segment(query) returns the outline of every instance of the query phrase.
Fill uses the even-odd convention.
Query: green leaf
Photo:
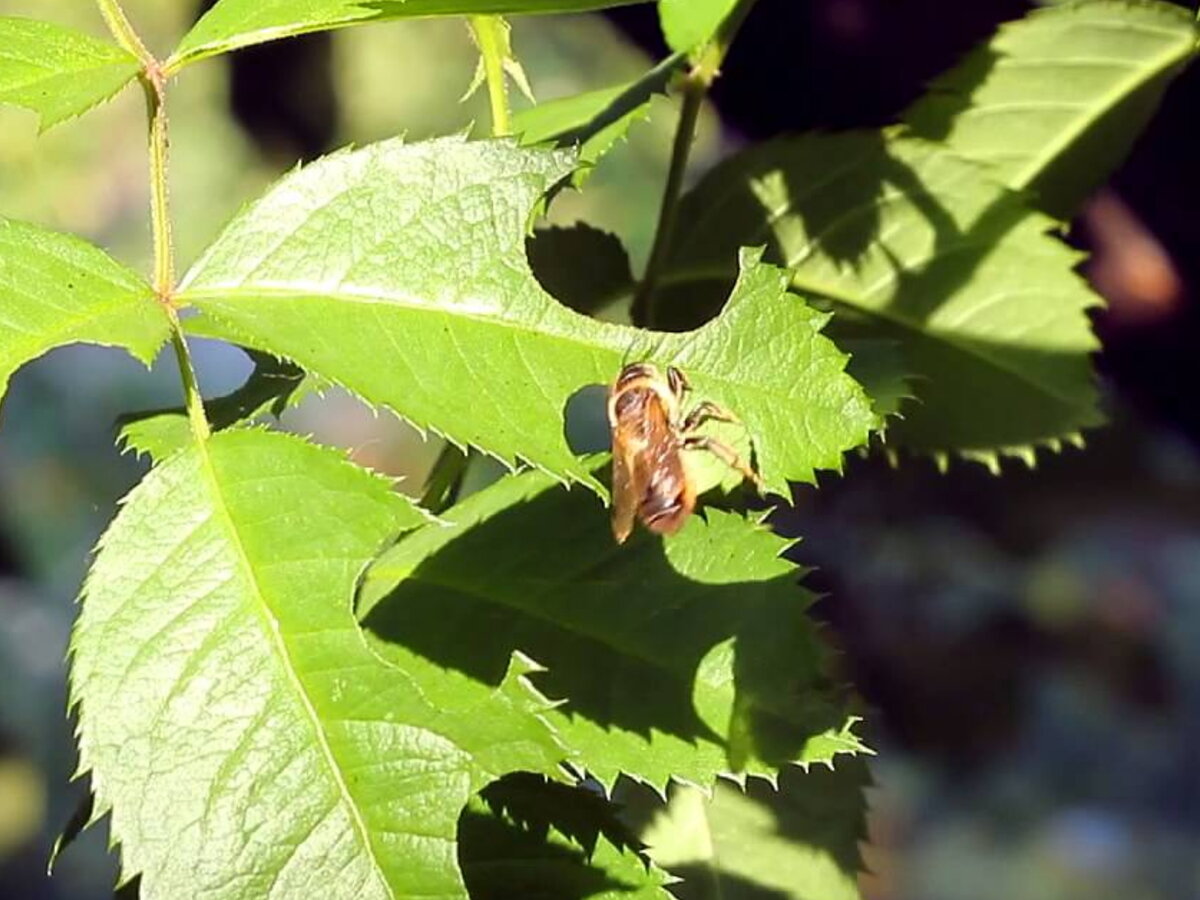
[[[225,396],[205,401],[204,406],[207,419],[214,430],[224,429],[240,423],[249,422],[267,414],[278,416],[318,388],[313,379],[296,366],[266,354],[247,351],[256,364],[243,386]],[[140,455],[144,453],[159,463],[193,439],[185,407],[179,406],[130,414],[118,418],[118,443]]]
[[[500,481],[441,514],[449,527],[427,526],[407,536],[382,555],[366,574],[359,600],[359,615],[378,653],[413,674],[432,703],[440,703],[494,689],[512,652],[528,653],[548,668],[535,679],[541,692],[563,703],[546,715],[581,764],[607,785],[623,772],[662,788],[672,776],[704,784],[730,768],[773,775],[783,763],[819,761],[864,749],[853,733],[854,719],[830,683],[828,651],[805,612],[813,597],[795,585],[800,572],[778,556],[788,544],[755,522],[711,508],[692,518],[678,535],[664,541],[639,528],[625,545],[615,545],[604,509],[589,493],[562,489],[543,473],[530,472]]]
[[[725,780],[718,780],[709,799],[698,787],[673,785],[667,809],[659,813],[644,834],[652,859],[683,881],[671,889],[679,900],[844,900],[859,900],[857,880],[863,868],[858,843],[865,839],[865,802],[862,789],[871,781],[863,759],[842,757],[831,767],[814,767],[805,772],[793,767],[782,772],[777,789],[764,779],[749,779],[744,789]]]
[[[170,331],[167,317],[155,301],[152,289],[138,274],[120,264],[99,249],[75,237],[45,230],[36,226],[0,217],[0,399],[4,395],[9,379],[19,367],[54,348],[80,342],[124,348],[148,367]]]
[[[553,297],[572,309],[585,314],[595,313],[632,294],[635,284],[627,251],[617,236],[581,222],[568,227],[538,228],[527,241],[527,253],[532,270],[538,281]]]
[[[980,167],[934,145],[912,139],[862,132],[769,141],[735,157],[709,174],[683,201],[677,242],[665,278],[680,287],[727,281],[738,245],[768,241],[768,256],[789,267],[795,290],[830,303],[858,336],[898,342],[920,402],[907,405],[889,431],[889,443],[940,457],[952,451],[994,466],[998,453],[1031,459],[1036,445],[1054,446],[1101,422],[1089,356],[1097,347],[1086,311],[1100,301],[1073,271],[1080,257],[1050,234],[1054,221],[1025,207],[1020,196],[992,182]]]
[[[944,142],[959,153],[988,164],[994,179],[1012,188],[1029,188],[1048,212],[1066,219],[1125,155],[1157,107],[1167,86],[1193,56],[1199,32],[1192,13],[1174,4],[1128,0],[1086,0],[1034,11],[1023,19],[1002,26],[995,36],[931,86],[929,91],[904,117],[916,135]]]
[[[523,242],[531,209],[547,189],[569,173],[573,157],[563,152],[519,148],[510,142],[443,139],[412,145],[389,141],[327,158],[287,177],[233,222],[184,279],[179,298],[196,306],[227,339],[293,360],[306,370],[460,444],[476,447],[512,465],[520,460],[599,488],[564,436],[564,410],[569,400],[590,385],[608,385],[625,362],[644,359],[678,366],[688,374],[697,398],[717,402],[741,417],[768,487],[783,494],[787,481],[810,481],[815,469],[839,469],[843,451],[863,443],[875,419],[863,390],[844,373],[845,357],[819,333],[827,318],[798,302],[780,303],[786,285],[782,273],[743,253],[739,280],[722,317],[688,334],[660,334],[598,322],[564,308],[544,291],[530,272]]]
[[[550,144],[560,147],[578,147],[580,162],[594,166],[635,124],[648,116],[652,98],[657,94],[665,94],[671,78],[686,62],[686,53],[676,53],[662,61],[635,81],[544,102],[517,112],[513,117],[513,130],[525,145]],[[585,167],[574,173],[573,182],[578,188],[591,170]]]
[[[112,839],[122,847],[123,881],[139,873],[143,898],[306,896],[319,884],[323,897],[360,899],[426,896],[467,898],[454,855],[458,813],[473,793],[509,770],[554,773],[563,755],[540,716],[547,704],[524,681],[531,664],[516,657],[494,690],[450,711],[429,703],[410,676],[372,655],[351,613],[353,586],[370,558],[397,533],[427,519],[381,477],[354,466],[338,453],[280,433],[236,429],[222,432],[158,465],[130,495],[102,540],[85,588],[72,646],[71,699],[77,709],[81,770],[92,772],[97,816],[111,810]]]
[[[408,18],[459,15],[503,15],[575,13],[633,4],[645,0],[369,0],[219,0],[193,27],[183,39],[167,64],[169,70],[221,53],[267,41],[358,24]]]
[[[660,0],[659,5],[660,24],[668,45],[675,51],[689,52],[709,42],[715,35],[724,21],[738,4],[738,0]]]
[[[473,900],[547,897],[556,900],[670,900],[671,896],[662,886],[672,880],[640,853],[640,841],[617,817],[617,807],[597,791],[554,782],[521,772],[490,785],[470,805],[459,822],[460,857],[464,875]]]
[[[78,115],[115,94],[138,74],[139,64],[136,58],[114,44],[94,38],[87,34],[47,22],[22,18],[0,17],[0,102],[28,108],[39,114],[42,131],[61,121]]]

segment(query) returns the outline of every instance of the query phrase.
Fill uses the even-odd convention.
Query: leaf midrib
[[[343,802],[349,809],[352,821],[361,843],[372,863],[372,872],[392,900],[396,900],[396,895],[385,877],[366,825],[338,765],[316,710],[311,701],[295,668],[279,628],[279,623],[268,605],[232,515],[226,503],[209,449],[208,440],[196,441],[201,468],[213,499],[214,512],[221,520],[226,529],[244,578],[250,587],[265,632],[271,645],[280,659],[287,678],[300,702],[313,731],[317,743]]]
[[[441,306],[421,301],[414,301],[412,297],[362,291],[339,293],[322,293],[320,289],[302,291],[291,288],[271,287],[232,286],[215,289],[187,291],[178,296],[181,301],[196,305],[205,313],[204,302],[259,298],[270,300],[306,300],[390,307],[442,316],[452,319],[463,319],[518,331],[531,337],[565,341],[589,352],[601,351],[618,354],[624,350],[621,341],[591,340],[572,329],[550,326],[543,320],[535,325],[499,311],[493,314],[484,314],[456,308],[452,305]],[[711,370],[700,370],[706,382],[724,386],[731,392],[749,392],[775,400],[797,401],[804,398],[761,388],[758,383],[723,376]],[[605,332],[633,332],[629,328],[578,316],[585,327],[599,327],[598,338]],[[670,334],[654,333],[655,337],[696,338],[703,331],[702,327],[691,331]],[[558,305],[558,301],[547,295],[545,303]],[[564,307],[563,313],[575,315]],[[215,316],[221,319],[223,310]]]

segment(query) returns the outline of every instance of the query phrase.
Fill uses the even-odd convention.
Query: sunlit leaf
[[[0,103],[7,103],[31,109],[39,114],[42,129],[82,113],[113,95],[137,75],[139,62],[121,47],[78,31],[47,22],[24,18],[0,17]]]
[[[316,885],[323,897],[362,900],[403,897],[467,898],[454,852],[459,813],[472,794],[510,770],[555,773],[563,754],[539,715],[547,705],[524,681],[531,664],[515,657],[493,689],[451,709],[431,704],[410,675],[383,662],[369,650],[350,610],[355,580],[383,544],[427,518],[385,480],[346,461],[341,454],[280,433],[233,429],[177,453],[147,476],[104,535],[87,581],[72,644],[71,697],[77,712],[81,770],[91,772],[98,816],[110,812],[112,837],[120,846],[124,878],[140,875],[141,898],[246,898],[309,896]]]
[[[777,787],[763,779],[749,778],[744,789],[726,780],[718,780],[710,798],[693,786],[674,786],[667,805],[644,832],[652,858],[682,881],[671,890],[682,900],[859,900],[858,879],[863,867],[858,845],[865,837],[866,806],[862,791],[870,781],[863,759],[842,757],[832,767],[792,768],[782,773]]]
[[[688,52],[710,41],[716,34],[721,25],[737,5],[739,0],[659,0],[659,14],[662,30],[668,44],[673,50]]]
[[[169,333],[168,319],[156,301],[149,285],[138,275],[93,246],[77,238],[13,220],[0,218],[0,399],[13,373],[22,365],[57,347],[79,342],[124,348],[148,366]]]
[[[231,224],[184,279],[179,298],[197,307],[209,322],[206,332],[292,360],[308,371],[463,445],[474,446],[510,464],[522,459],[557,475],[600,487],[565,437],[564,416],[568,403],[589,386],[608,385],[625,362],[644,359],[684,369],[699,398],[719,403],[740,417],[768,487],[783,493],[788,481],[811,481],[815,469],[839,469],[843,451],[863,443],[875,419],[863,390],[844,371],[846,357],[819,333],[827,318],[798,301],[784,302],[785,276],[750,253],[741,256],[741,274],[721,317],[688,334],[655,333],[598,322],[559,305],[536,281],[524,253],[527,221],[541,194],[571,171],[572,157],[562,152],[518,148],[513,142],[444,139],[418,144],[391,141],[332,156],[285,178]]]

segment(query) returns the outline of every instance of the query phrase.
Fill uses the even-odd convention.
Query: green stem
[[[469,25],[482,58],[489,99],[492,122],[492,136],[499,137],[511,133],[510,111],[503,64],[506,52],[505,23],[499,16],[476,15],[469,17]]]
[[[186,406],[193,434],[199,443],[207,440],[211,432],[190,355],[173,301],[174,283],[174,253],[168,191],[169,138],[165,90],[167,80],[160,63],[149,51],[131,24],[117,0],[98,0],[101,13],[117,41],[140,60],[143,68],[139,77],[145,94],[149,124],[149,165],[151,220],[154,264],[153,285],[156,297],[170,322],[171,338],[185,395]]]
[[[117,0],[98,0],[100,11],[113,36],[122,47],[137,58],[147,67],[156,62],[132,26]]]
[[[707,89],[689,75],[684,83],[682,107],[673,145],[669,169],[650,257],[631,307],[631,318],[634,324],[643,327],[652,327],[656,324],[654,303],[666,258],[672,244],[678,219],[678,211],[684,178],[700,112]]]
[[[631,307],[631,318],[634,324],[643,327],[655,327],[657,323],[656,299],[667,258],[671,250],[678,221],[678,209],[691,147],[694,141],[699,114],[708,91],[720,73],[720,67],[736,33],[756,0],[740,0],[711,41],[693,57],[693,67],[681,83],[682,104],[657,226],[649,260]]]
[[[169,205],[168,178],[169,135],[165,99],[165,83],[156,65],[142,74],[142,82],[146,95],[148,113],[150,120],[149,144],[150,164],[151,218],[154,258],[154,287],[161,301],[169,304],[174,287],[174,253]]]
[[[210,437],[211,430],[203,405],[203,400],[179,319],[173,307],[166,305],[171,324],[171,338],[185,395],[185,403],[193,435],[197,441],[203,443]]]
[[[419,504],[434,514],[439,514],[454,504],[458,498],[469,460],[469,456],[453,444],[446,440],[427,478],[425,490]]]

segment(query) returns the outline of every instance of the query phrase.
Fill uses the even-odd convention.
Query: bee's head
[[[658,369],[654,364],[647,362],[636,362],[625,365],[618,376],[613,389],[618,390],[640,380],[661,381],[661,375]]]

